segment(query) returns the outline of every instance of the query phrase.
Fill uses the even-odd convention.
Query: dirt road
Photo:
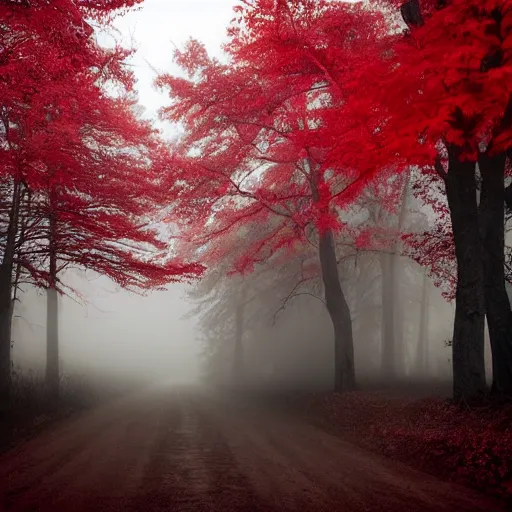
[[[182,391],[161,390],[122,401],[69,420],[3,455],[0,459],[0,511],[102,512],[161,511],[271,512],[276,511],[327,512],[378,511],[484,511],[488,512],[504,510],[494,502],[464,489],[367,453],[319,429],[286,416],[268,412],[263,408]]]

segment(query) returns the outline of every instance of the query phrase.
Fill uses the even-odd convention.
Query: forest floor
[[[450,386],[443,383],[432,385],[410,383],[406,386],[389,386],[378,391],[364,390],[345,394],[323,393],[302,396],[299,401],[301,413],[314,423],[329,431],[334,432],[358,446],[434,475],[504,499],[512,505],[512,405],[475,407],[457,407],[448,400]]]

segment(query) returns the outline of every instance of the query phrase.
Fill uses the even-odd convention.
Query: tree
[[[335,365],[335,389],[347,391],[355,386],[351,313],[340,285],[335,247],[335,233],[344,227],[337,206],[350,204],[352,176],[331,159],[326,134],[330,128],[326,113],[334,105],[342,102],[339,84],[352,56],[364,50],[373,33],[379,29],[380,18],[363,9],[345,4],[311,0],[271,2],[260,0],[237,8],[238,24],[229,29],[230,40],[226,48],[229,63],[225,64],[209,58],[204,48],[197,41],[191,41],[184,52],[176,52],[176,59],[189,78],[181,78],[164,75],[158,79],[158,85],[169,89],[174,104],[162,110],[165,118],[183,123],[186,133],[177,151],[175,166],[181,169],[177,175],[179,201],[174,213],[184,220],[190,241],[202,245],[242,228],[254,233],[245,252],[234,265],[234,270],[246,272],[275,253],[287,259],[303,244],[313,244],[318,252],[327,308],[334,327]],[[217,252],[210,256],[216,262],[223,256]],[[338,76],[332,77],[327,69],[335,69]]]
[[[379,253],[379,261],[381,281],[381,363],[383,376],[392,379],[404,372],[404,349],[403,316],[401,312],[400,296],[401,244],[401,239],[407,212],[407,201],[409,189],[408,177],[399,176],[399,180],[390,180],[379,183],[372,184],[357,204],[362,210],[367,209],[370,218],[365,220],[362,234],[367,237],[364,246],[368,250],[376,249]],[[389,208],[394,204],[395,208]]]
[[[271,261],[259,266],[249,275],[242,277],[235,275],[228,276],[225,264],[210,271],[194,288],[188,297],[197,305],[190,313],[198,319],[198,327],[204,338],[203,365],[206,377],[213,384],[227,384],[237,389],[240,385],[261,386],[271,381],[276,385],[290,378],[299,365],[301,344],[304,350],[304,339],[312,352],[317,350],[322,337],[321,329],[314,329],[315,337],[307,337],[305,325],[317,326],[311,305],[306,310],[298,307],[305,298],[320,306],[320,300],[315,296],[321,287],[318,271],[308,278],[304,274],[303,255],[277,265]],[[238,247],[234,247],[233,252],[237,252]],[[330,381],[327,375],[324,380]]]
[[[446,198],[444,180],[432,169],[422,169],[413,181],[412,187],[414,196],[420,203],[420,207],[431,221],[428,225],[419,230],[403,233],[402,237],[405,247],[405,254],[424,268],[436,287],[438,287],[446,300],[454,300],[457,281],[457,265],[449,208]]]
[[[399,171],[405,162],[435,169],[444,180],[452,225],[457,266],[456,314],[453,343],[454,395],[456,400],[474,400],[485,392],[483,351],[484,317],[487,312],[494,354],[501,354],[500,361],[508,361],[508,343],[497,318],[509,318],[505,308],[502,257],[502,218],[499,203],[503,203],[503,193],[491,189],[490,174],[504,176],[499,169],[489,173],[482,172],[482,195],[479,208],[477,204],[476,163],[502,168],[505,162],[502,156],[509,146],[510,134],[508,116],[510,93],[509,68],[507,63],[508,17],[507,2],[478,2],[453,0],[441,3],[430,2],[416,3],[416,9],[404,8],[409,27],[405,34],[391,34],[392,50],[386,53],[371,70],[378,81],[368,78],[374,85],[373,108],[366,104],[363,112],[371,112],[373,126],[379,127],[379,138],[390,153],[378,164],[386,151],[381,151],[371,163],[372,167],[395,165]],[[503,390],[508,380],[509,369],[496,367],[494,387]],[[488,193],[492,199],[488,202],[484,199]],[[490,260],[498,262],[493,268]]]
[[[170,262],[167,257],[152,261],[150,257],[151,248],[163,251],[166,246],[149,226],[156,207],[164,200],[158,190],[158,175],[166,156],[150,126],[140,121],[134,113],[135,102],[127,96],[133,86],[133,76],[124,63],[129,52],[119,47],[109,50],[97,45],[90,23],[98,22],[107,27],[116,11],[138,3],[133,1],[81,2],[79,6],[70,1],[60,0],[56,2],[9,2],[0,5],[0,19],[9,21],[2,24],[0,35],[3,49],[1,90],[2,94],[2,168],[7,186],[9,208],[0,278],[0,317],[3,328],[0,338],[2,391],[7,393],[10,374],[10,355],[11,291],[15,264],[29,275],[33,283],[48,290],[48,355],[47,378],[54,395],[58,394],[57,292],[63,290],[58,273],[67,266],[74,265],[104,273],[125,287],[144,288],[161,285],[178,275],[189,276],[199,272],[199,266]],[[107,92],[106,87],[117,87],[117,98]],[[24,201],[24,194],[29,194],[30,200]]]

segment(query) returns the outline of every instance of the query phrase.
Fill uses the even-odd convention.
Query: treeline
[[[169,92],[172,104],[162,111],[166,119],[181,123],[186,131],[174,155],[177,201],[174,211],[186,231],[181,250],[213,270],[220,265],[228,274],[271,272],[300,260],[300,281],[318,276],[334,335],[334,385],[337,390],[352,390],[356,385],[352,312],[347,297],[350,292],[340,273],[341,245],[381,253],[383,288],[383,363],[392,374],[401,339],[395,326],[402,306],[393,290],[398,285],[396,258],[385,255],[404,254],[423,265],[448,297],[455,297],[456,309],[452,339],[453,399],[470,403],[486,395],[484,332],[486,318],[490,337],[493,393],[500,397],[512,397],[512,330],[510,306],[506,290],[505,231],[505,205],[511,190],[505,187],[511,143],[511,58],[512,2],[505,0],[394,1],[386,0],[353,4],[323,0],[256,1],[237,6],[222,60],[211,58],[199,42],[192,40],[175,57],[185,76],[162,75],[157,83]],[[404,202],[409,195],[415,198],[426,218],[427,228],[404,226]],[[237,312],[246,299],[238,298],[233,306]]]

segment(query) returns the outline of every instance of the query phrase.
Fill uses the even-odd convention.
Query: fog
[[[193,297],[200,305],[198,326],[203,342],[203,368],[206,381],[216,386],[276,389],[332,390],[334,367],[333,326],[322,300],[321,277],[316,276],[304,285],[296,288],[299,278],[296,274],[297,261],[292,261],[279,268],[270,268],[245,277],[216,279],[207,276],[204,282],[196,285]],[[371,253],[361,253],[356,264],[341,265],[341,278],[347,293],[353,324],[356,375],[360,386],[385,386],[415,382],[442,386],[443,392],[449,392],[451,376],[451,349],[446,343],[452,336],[454,308],[428,278],[424,280],[424,271],[420,266],[403,257],[397,257],[397,288],[393,297],[395,307],[400,309],[402,322],[394,324],[395,337],[401,341],[392,354],[393,368],[386,368],[383,362],[384,333],[382,312],[383,282],[378,256]],[[237,344],[242,355],[236,362]],[[241,302],[241,296],[250,298]],[[238,321],[243,327],[237,329]]]
[[[93,369],[103,373],[124,376],[129,375],[154,381],[193,381],[197,376],[197,345],[194,320],[182,320],[189,307],[182,297],[187,285],[170,285],[168,291],[152,293],[145,297],[123,291],[107,279],[102,277],[90,278],[79,272],[67,272],[66,282],[80,292],[83,298],[60,297],[60,355],[62,372],[66,373]],[[13,340],[13,352],[14,364],[39,372],[44,370],[46,354],[46,333],[45,329],[46,313],[45,297],[40,291],[30,288],[20,296],[21,301],[15,309]]]
[[[0,510],[160,512],[164,510],[285,512],[290,511],[512,511],[512,191],[510,133],[512,86],[507,87],[512,2],[450,2],[331,0],[21,0],[0,3],[0,241]]]

